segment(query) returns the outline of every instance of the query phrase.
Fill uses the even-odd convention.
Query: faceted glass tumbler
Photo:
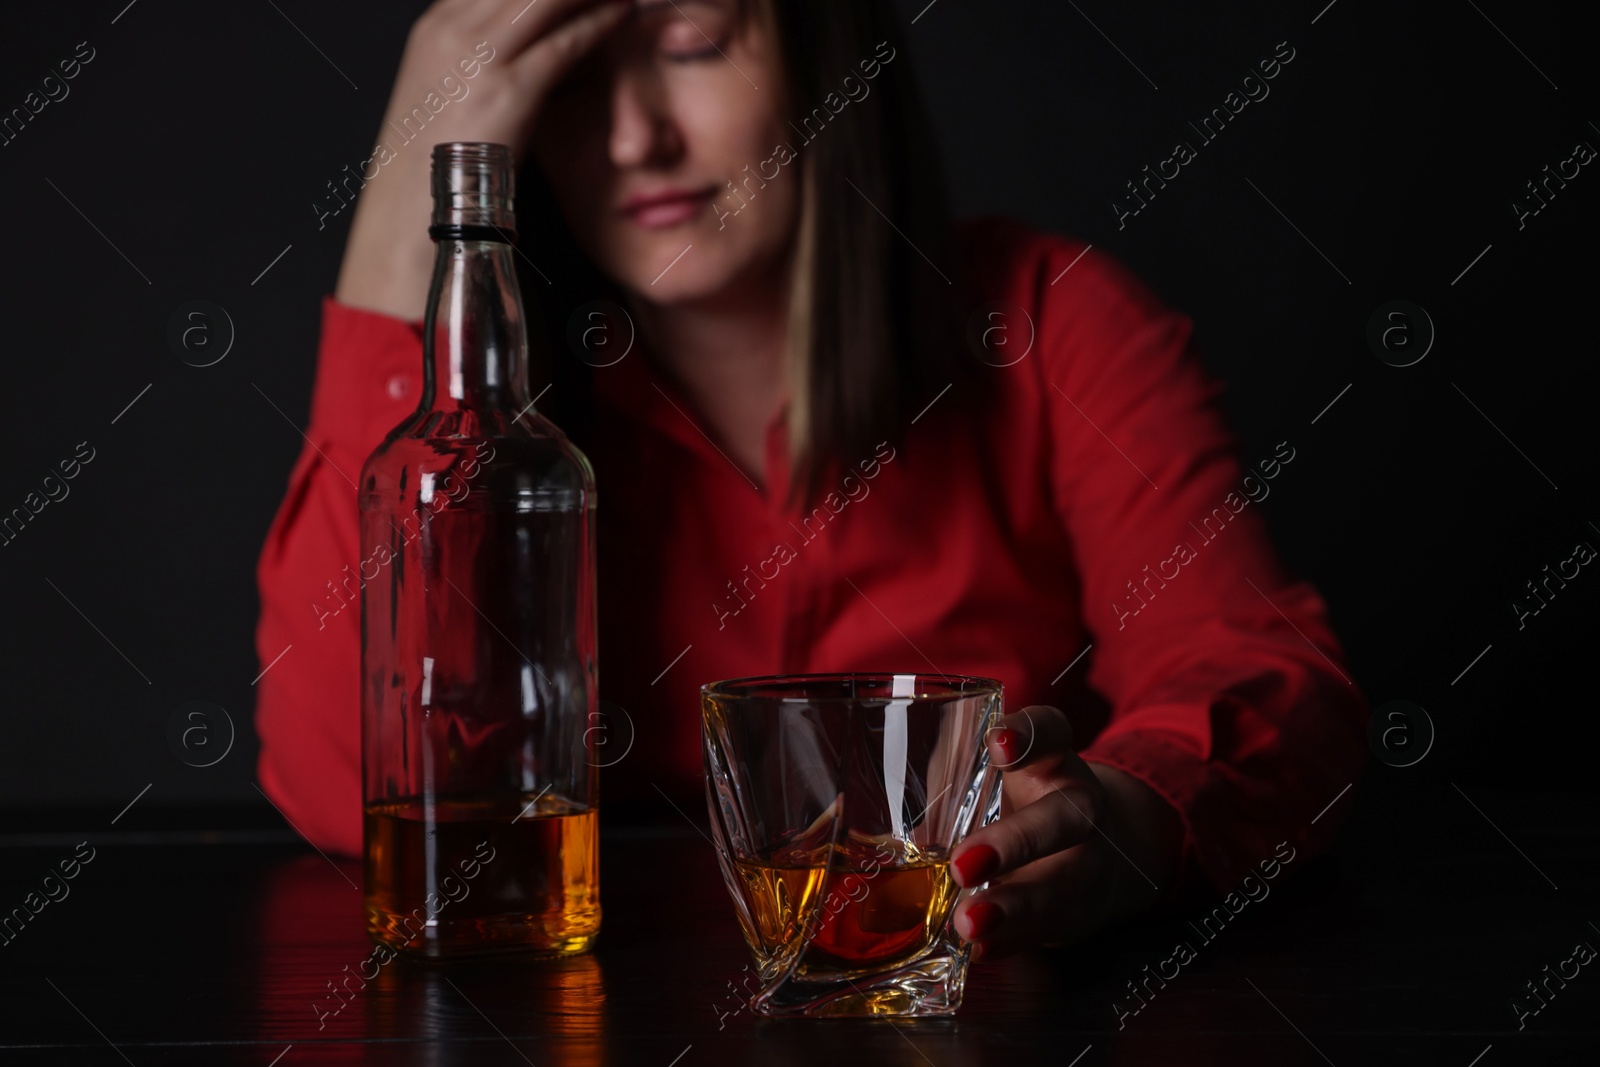
[[[759,977],[749,1007],[762,1015],[929,1016],[953,1014],[961,1003],[969,952],[950,922],[960,891],[950,876],[949,853],[969,831],[998,817],[1000,798],[998,770],[989,766],[984,739],[1002,713],[1003,687],[992,679],[928,674],[820,674],[738,679],[707,684],[701,690],[708,803],[719,863]]]

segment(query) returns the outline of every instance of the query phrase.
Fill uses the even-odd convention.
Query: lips
[[[716,193],[716,187],[697,189],[668,189],[633,195],[622,204],[621,212],[641,227],[655,229],[680,224],[700,212]]]

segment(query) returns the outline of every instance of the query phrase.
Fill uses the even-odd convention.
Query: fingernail
[[[969,928],[968,941],[976,941],[994,932],[1003,922],[1004,914],[1000,907],[994,903],[985,901],[974,904],[966,912]]]
[[[1008,762],[1012,761],[1012,751],[1017,739],[1016,732],[1004,726],[993,731],[993,739],[1001,750],[1004,758]]]
[[[998,866],[1000,858],[997,851],[991,846],[980,844],[967,850],[951,863],[958,883],[963,888],[969,888],[987,881]]]

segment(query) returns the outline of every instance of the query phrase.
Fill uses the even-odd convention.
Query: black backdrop
[[[1398,797],[1448,795],[1448,783],[1593,786],[1580,734],[1596,703],[1589,694],[1599,580],[1588,566],[1519,630],[1511,599],[1584,540],[1600,548],[1595,482],[1592,302],[1599,177],[1584,165],[1538,214],[1519,220],[1512,206],[1524,183],[1599,140],[1592,20],[1571,5],[1494,0],[1401,4],[1362,0],[1229,3],[918,0],[901,4],[960,212],[999,211],[1085,238],[1134,267],[1164,299],[1193,316],[1205,362],[1228,383],[1226,405],[1247,462],[1288,439],[1298,458],[1264,505],[1289,563],[1321,586],[1373,704],[1404,698],[1427,709],[1438,736],[1424,761],[1405,769],[1376,765],[1367,782]],[[0,804],[8,831],[40,826],[72,809],[119,809],[148,785],[146,806],[187,807],[211,823],[269,812],[253,783],[254,562],[307,418],[320,297],[332,288],[350,213],[318,232],[313,203],[342,168],[366,157],[417,2],[203,4],[178,0],[104,0],[83,5],[7,4],[0,40],[0,108],[9,114],[85,41],[94,56],[0,153],[8,264],[0,294],[8,386],[0,511],[19,506],[85,441],[94,456],[0,552],[5,634],[0,650]],[[1137,215],[1119,221],[1111,202],[1206,114],[1283,41],[1295,59]],[[166,339],[175,311],[198,299],[224,308],[237,334],[227,357],[209,368],[185,365]],[[1422,306],[1438,335],[1421,363],[1391,367],[1367,343],[1368,319],[1393,299]],[[168,729],[191,700],[225,708],[238,736],[228,756],[203,769],[177,759]]]

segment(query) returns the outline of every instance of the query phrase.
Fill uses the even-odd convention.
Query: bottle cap
[[[516,236],[514,206],[514,176],[510,147],[503,144],[480,142],[445,142],[434,146],[432,160],[433,213],[429,233],[435,239],[491,240],[512,243]]]

